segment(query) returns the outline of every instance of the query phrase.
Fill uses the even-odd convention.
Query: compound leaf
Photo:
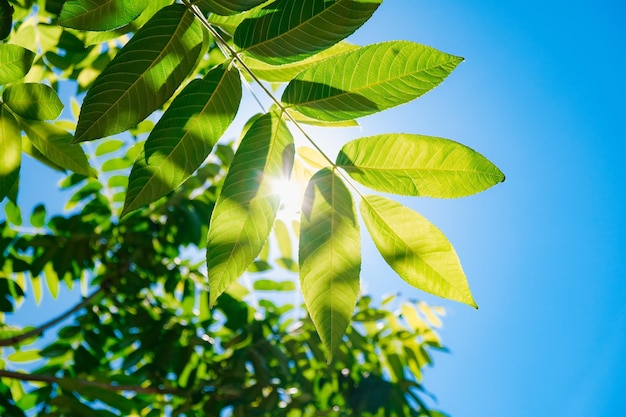
[[[374,243],[385,260],[404,281],[421,290],[445,298],[461,302],[476,307],[458,257],[453,247],[444,234],[424,217],[399,203],[381,196],[371,195],[363,197],[360,207],[361,214]]]
[[[339,345],[353,313],[359,293],[359,277],[361,262],[359,226],[351,194],[341,179],[331,169],[325,168],[316,173],[308,184],[302,209],[299,247],[300,281],[305,304],[319,335],[331,358]]]
[[[329,58],[299,73],[287,86],[282,96],[282,102],[307,116],[326,121],[335,121],[350,120],[378,112],[410,101],[426,93],[438,85],[453,71],[463,58],[447,54],[426,46],[407,41],[391,41],[367,46]]]
[[[197,79],[190,82],[174,100],[152,131],[145,144],[144,152],[140,154],[134,165],[130,175],[123,215],[146,204],[151,203],[179,186],[204,162],[216,143],[231,123],[236,115],[242,95],[240,77],[236,67],[229,68],[219,67],[208,73],[204,79]]]
[[[434,137],[410,134],[383,134],[354,140],[344,145],[337,158],[337,165],[344,169],[352,178],[364,185],[378,191],[411,196],[424,196],[442,198],[451,198],[467,196],[480,192],[504,180],[504,175],[500,170],[482,155],[468,147],[450,140]]]
[[[214,304],[218,296],[234,281],[243,274],[261,251],[267,240],[280,204],[280,194],[274,185],[288,178],[291,171],[295,151],[291,134],[278,114],[268,112],[254,122],[247,132],[238,148],[225,180],[221,193],[217,201],[211,218],[207,241],[207,259],[210,294],[210,305]]]
[[[74,141],[78,142],[92,140],[122,132],[134,126],[166,102],[184,80],[195,64],[201,49],[202,35],[201,25],[182,4],[173,4],[162,9],[153,16],[148,23],[141,28],[99,75],[85,97],[79,118]]]

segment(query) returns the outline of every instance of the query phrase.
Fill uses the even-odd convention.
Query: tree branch
[[[185,396],[186,392],[182,390],[174,388],[148,387],[121,385],[116,385],[98,381],[93,381],[75,378],[60,378],[52,376],[40,375],[36,375],[19,372],[4,370],[0,370],[0,377],[8,378],[30,382],[41,382],[51,384],[58,384],[64,381],[72,381],[73,383],[83,387],[93,387],[115,392],[130,391],[142,394],[168,394],[172,395]]]
[[[21,334],[0,340],[0,347],[7,346],[13,346],[29,338],[41,335],[48,329],[59,323],[84,307],[91,303],[91,301],[103,291],[102,286],[96,291],[84,299],[79,303],[69,310],[63,313],[57,317],[47,322],[36,328]]]

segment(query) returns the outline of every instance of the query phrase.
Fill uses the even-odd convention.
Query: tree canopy
[[[383,258],[403,280],[420,290],[477,307],[455,250],[441,231],[424,217],[381,193],[415,197],[454,198],[476,194],[504,180],[502,172],[480,153],[452,140],[409,133],[389,133],[347,141],[335,157],[324,153],[305,126],[336,128],[359,125],[357,119],[409,102],[438,86],[464,59],[410,41],[391,41],[357,47],[345,40],[371,18],[383,0],[210,0],[188,1],[0,0],[0,85],[0,199],[4,200],[5,220],[0,221],[0,311],[10,313],[23,301],[28,287],[38,303],[44,288],[55,298],[61,286],[82,288],[84,299],[58,317],[29,328],[0,326],[0,346],[4,346],[0,382],[0,407],[3,416],[224,415],[318,416],[323,415],[438,416],[423,400],[422,368],[431,362],[429,350],[443,348],[435,331],[442,310],[420,302],[360,297],[361,220]],[[20,180],[23,153],[65,176],[59,187],[69,192],[64,213],[50,213],[40,204],[26,218],[19,203]],[[282,190],[290,181],[304,183],[297,218],[281,218],[285,203]],[[246,97],[261,104],[233,139],[224,135],[236,120]],[[298,274],[298,283],[278,277],[277,268]],[[58,328],[54,342],[44,344],[42,334]],[[65,85],[76,90],[69,95],[59,93]],[[246,274],[248,286],[237,281]]]

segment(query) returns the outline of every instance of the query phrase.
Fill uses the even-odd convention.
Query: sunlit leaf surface
[[[291,134],[279,116],[273,113],[267,113],[255,121],[246,134],[238,148],[212,215],[209,228],[207,247],[207,260],[210,291],[210,302],[212,306],[218,296],[234,281],[242,275],[261,251],[269,235],[280,204],[280,192],[272,186],[275,182],[289,177],[295,152]]]
[[[4,106],[0,105],[0,201],[6,197],[13,186],[18,179],[21,162],[21,144],[20,129],[18,123],[15,118]]]
[[[470,148],[450,140],[434,137],[410,134],[385,134],[353,140],[344,145],[339,154],[336,162],[354,179],[364,185],[378,191],[411,196],[425,196],[443,198],[462,197],[480,192],[504,180],[504,175],[499,169],[483,156]]]
[[[2,99],[9,108],[18,115],[26,119],[43,120],[49,120],[56,119],[64,108],[63,104],[57,95],[54,89],[44,84],[34,83],[22,83],[8,86],[2,91]]]
[[[0,84],[5,84],[19,80],[25,77],[31,67],[35,57],[35,53],[27,49],[17,45],[3,44],[0,47]]]
[[[282,96],[282,102],[307,116],[327,121],[349,120],[381,111],[410,101],[424,94],[438,85],[453,71],[463,58],[447,54],[426,46],[407,41],[391,41],[363,47],[325,60],[299,73],[287,86]]]
[[[63,26],[81,30],[98,31],[106,31],[115,29],[121,27],[135,19],[149,4],[150,0],[67,0],[64,4],[59,19],[59,24]]]
[[[311,179],[307,188],[302,210],[299,249],[300,277],[302,291],[307,309],[326,348],[331,357],[338,347],[352,316],[358,296],[361,259],[359,226],[351,194],[341,179],[327,167],[316,173]]]
[[[360,206],[361,214],[374,243],[385,260],[404,281],[421,290],[441,297],[461,302],[476,307],[458,257],[453,247],[444,234],[424,217],[399,203],[381,196],[371,195],[363,197]]]

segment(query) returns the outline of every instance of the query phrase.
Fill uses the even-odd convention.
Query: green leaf
[[[29,350],[27,351],[17,351],[8,356],[7,359],[10,361],[19,363],[36,361],[41,359],[41,356],[39,354],[39,350]]]
[[[38,205],[34,207],[33,211],[30,217],[30,222],[31,226],[38,228],[39,228],[43,227],[45,223],[46,211],[45,206],[41,204],[38,204]]]
[[[280,291],[278,292],[287,291],[293,291],[296,289],[295,284],[291,281],[277,281],[266,279],[260,279],[255,281],[253,285],[254,289],[258,291]]]
[[[426,93],[438,85],[453,71],[463,58],[447,54],[426,46],[407,41],[392,41],[367,46],[325,60],[300,73],[287,86],[282,96],[282,102],[307,116],[326,121],[335,121],[350,120],[378,112],[410,101]]]
[[[148,5],[151,0],[135,0],[131,1],[123,0],[67,0],[63,5],[58,21],[59,25],[80,30],[95,31],[106,31],[115,29],[123,26],[137,18]]]
[[[55,90],[45,84],[33,83],[18,84],[10,85],[3,90],[2,97],[5,104],[14,112],[18,115],[27,119],[42,120],[52,120],[57,118],[61,113],[64,107]]]
[[[234,43],[247,53],[271,64],[283,64],[300,60],[327,48],[346,38],[367,21],[383,0],[310,0],[306,2],[299,0],[277,0],[249,15],[237,28],[234,35]]]
[[[35,57],[35,53],[27,49],[20,46],[8,44],[2,44],[0,47],[0,84],[7,84],[24,78],[30,69]]]
[[[175,99],[159,121],[146,141],[144,151],[137,159],[130,174],[128,190],[122,216],[129,212],[154,201],[180,186],[204,162],[216,143],[231,123],[236,115],[242,94],[240,76],[235,67],[228,68],[218,67],[208,73],[203,80],[198,79],[191,81]]]
[[[363,198],[360,208],[363,219],[376,246],[385,260],[401,278],[414,287],[437,296],[461,302],[477,308],[472,296],[465,276],[454,248],[442,232],[421,215],[396,202],[380,196],[370,195]]]
[[[214,305],[216,299],[230,284],[243,274],[261,251],[269,235],[280,204],[280,192],[272,186],[289,177],[295,152],[291,134],[278,114],[268,113],[255,121],[241,142],[233,160],[211,218],[207,241],[207,260],[210,291],[210,305]]]
[[[344,169],[353,179],[366,186],[378,191],[403,195],[448,198],[468,196],[484,190],[504,180],[504,175],[499,169],[479,153],[466,146],[450,140],[434,137],[409,134],[385,134],[353,140],[344,145],[337,158],[337,165]]]
[[[182,4],[174,4],[160,10],[142,27],[106,67],[89,90],[83,102],[74,141],[78,142],[92,140],[122,132],[134,126],[166,102],[184,80],[196,63],[201,47],[203,37],[200,23],[194,17]]]
[[[244,60],[246,64],[254,73],[258,78],[272,82],[287,82],[291,80],[300,72],[317,63],[334,56],[357,49],[358,46],[345,42],[339,42],[326,50],[302,60],[281,65],[272,65],[251,56],[244,56]]]
[[[307,188],[302,209],[299,254],[301,288],[306,306],[319,335],[331,358],[339,345],[353,313],[359,293],[359,277],[361,262],[359,226],[351,194],[341,179],[327,167],[316,173],[311,179]]]
[[[225,16],[243,12],[251,9],[268,1],[266,0],[201,0],[196,3],[201,9],[210,11],[209,12]]]
[[[8,37],[11,32],[12,26],[12,20],[14,9],[7,0],[0,0],[0,40],[3,40]]]
[[[70,344],[63,342],[56,342],[39,351],[39,356],[44,357],[51,358],[60,356],[66,353],[72,349],[72,347]]]
[[[107,154],[112,153],[122,148],[125,144],[122,140],[111,139],[106,141],[105,141],[98,145],[95,151],[95,156],[101,156]]]
[[[53,163],[61,167],[82,175],[88,176],[92,176],[90,165],[82,148],[71,144],[72,139],[72,135],[68,132],[52,124],[38,121],[29,121],[22,123],[22,127],[34,146],[48,159]]]
[[[2,105],[0,105],[0,201],[4,199],[9,193],[19,177],[19,172],[21,164],[21,141],[19,124],[13,115]]]

